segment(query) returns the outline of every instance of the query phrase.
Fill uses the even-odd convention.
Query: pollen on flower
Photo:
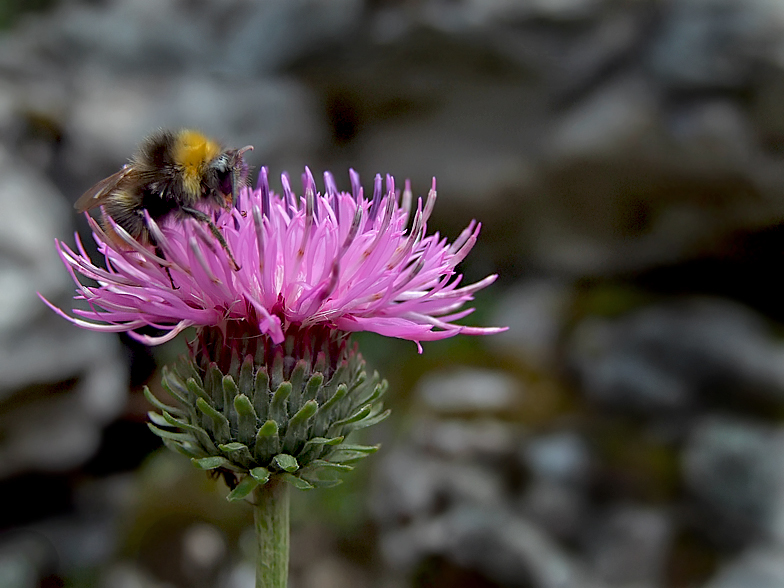
[[[408,182],[401,196],[390,175],[382,188],[381,175],[376,175],[371,199],[366,199],[357,174],[350,170],[352,193],[339,192],[332,174],[324,173],[325,193],[318,192],[310,170],[304,170],[302,196],[295,195],[287,174],[282,174],[283,195],[275,194],[269,187],[266,168],[261,169],[257,188],[241,190],[235,210],[216,212],[215,222],[241,267],[234,269],[224,249],[197,223],[175,222],[160,227],[148,215],[146,219],[158,245],[157,252],[141,245],[110,219],[107,225],[129,247],[119,247],[95,221],[89,221],[104,264],[92,262],[77,235],[75,248],[57,240],[57,251],[77,286],[75,300],[86,302],[86,308],[75,308],[70,315],[44,300],[54,311],[80,327],[101,331],[124,332],[147,344],[164,343],[189,327],[225,329],[228,324],[243,323],[242,330],[281,344],[290,330],[318,327],[344,333],[369,331],[416,342],[421,352],[420,342],[441,339],[459,334],[484,335],[500,332],[505,328],[461,326],[458,322],[474,310],[462,307],[479,291],[495,281],[495,274],[473,284],[461,285],[462,277],[455,269],[475,244],[482,224],[472,221],[452,245],[437,234],[427,236],[427,222],[436,200],[435,179],[426,199],[414,199]],[[150,327],[163,332],[156,337],[139,331]]]

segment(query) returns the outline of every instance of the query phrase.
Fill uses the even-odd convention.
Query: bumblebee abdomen
[[[146,234],[146,228],[144,222],[143,215],[142,200],[137,191],[133,190],[118,189],[103,205],[105,215],[109,216],[113,221],[127,232],[134,238],[138,238]],[[106,222],[103,228],[107,228]]]

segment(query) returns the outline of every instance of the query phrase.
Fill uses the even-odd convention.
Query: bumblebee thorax
[[[173,153],[174,162],[179,166],[182,175],[183,189],[195,197],[201,193],[201,184],[205,169],[208,163],[217,157],[221,152],[221,146],[197,131],[189,130],[184,130],[179,132],[175,139]]]

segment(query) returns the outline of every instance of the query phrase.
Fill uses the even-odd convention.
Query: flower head
[[[57,249],[77,286],[76,300],[84,300],[88,308],[74,308],[72,317],[45,301],[56,312],[80,327],[101,331],[124,332],[147,344],[165,343],[190,326],[223,330],[238,322],[246,324],[246,331],[268,336],[273,343],[282,343],[290,329],[325,328],[345,333],[365,331],[416,341],[421,353],[421,341],[436,340],[459,334],[492,334],[505,329],[461,326],[455,323],[474,310],[462,308],[476,292],[495,281],[495,274],[465,287],[455,269],[475,244],[481,225],[473,220],[452,244],[438,234],[426,235],[426,224],[436,200],[435,179],[426,200],[414,200],[408,181],[401,195],[392,177],[376,175],[371,199],[366,198],[357,173],[350,171],[352,193],[339,192],[332,174],[324,173],[325,193],[319,193],[309,169],[303,175],[304,195],[296,196],[286,173],[282,175],[283,195],[270,191],[266,168],[262,168],[256,189],[242,189],[236,208],[229,213],[220,211],[215,221],[239,265],[238,270],[202,223],[190,219],[159,225],[147,215],[146,222],[162,256],[139,243],[108,217],[109,231],[104,231],[92,218],[90,222],[105,268],[92,262],[77,235],[75,250],[58,240]],[[156,337],[136,332],[147,325],[166,332]],[[96,281],[97,285],[83,284],[83,278]]]

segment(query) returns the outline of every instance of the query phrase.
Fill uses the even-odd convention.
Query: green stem
[[[267,483],[254,490],[254,520],[258,546],[256,564],[256,588],[286,588],[288,584],[289,544],[289,484],[274,476]]]

